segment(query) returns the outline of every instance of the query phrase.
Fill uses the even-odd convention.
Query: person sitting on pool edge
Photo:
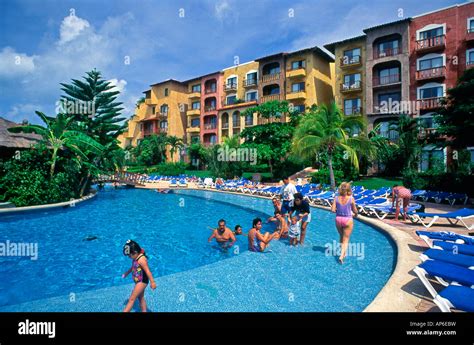
[[[273,205],[275,214],[277,213],[275,212],[281,212],[282,205],[280,199],[276,197],[273,197],[272,200]],[[278,222],[278,221],[275,216],[274,217],[270,217],[267,219],[267,223],[270,222]]]
[[[222,247],[225,248],[229,248],[233,246],[236,241],[236,238],[233,232],[227,227],[226,228],[226,223],[224,219],[220,219],[218,222],[218,228],[213,230],[213,232],[209,238],[207,242],[211,242],[213,238],[215,238],[217,243]]]
[[[250,251],[263,252],[268,246],[272,239],[278,236],[278,232],[271,234],[267,231],[263,236],[260,232],[262,225],[262,220],[259,218],[255,218],[252,224],[253,228],[249,230],[248,235],[248,246]]]

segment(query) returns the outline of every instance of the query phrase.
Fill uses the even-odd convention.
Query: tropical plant
[[[35,133],[42,136],[43,140],[46,144],[52,150],[50,170],[50,179],[54,175],[56,163],[58,158],[58,154],[61,149],[66,149],[70,150],[80,158],[87,160],[87,153],[92,152],[99,155],[103,150],[103,146],[87,135],[76,130],[71,130],[73,123],[73,118],[64,114],[60,114],[56,117],[47,117],[43,112],[36,111],[36,113],[41,119],[45,123],[46,127],[32,124],[14,127],[7,129],[11,132],[16,133],[24,132],[25,133]]]
[[[334,102],[329,105],[323,105],[305,114],[295,131],[293,141],[293,149],[295,153],[305,157],[313,157],[320,153],[326,153],[331,187],[335,190],[335,181],[333,165],[333,158],[335,151],[339,148],[344,149],[344,158],[348,160],[357,169],[359,169],[359,155],[374,156],[374,148],[371,143],[366,134],[366,124],[365,119],[361,116],[344,116]],[[358,135],[350,135],[353,130],[357,131]]]
[[[170,153],[171,161],[174,161],[174,155],[177,150],[184,148],[184,144],[182,139],[175,136],[167,136],[166,139],[167,147],[168,145],[170,149]]]

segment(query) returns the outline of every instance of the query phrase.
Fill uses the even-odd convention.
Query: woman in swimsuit
[[[339,188],[339,195],[335,198],[331,208],[332,212],[336,212],[336,227],[340,237],[341,253],[338,261],[342,264],[346,255],[348,245],[353,228],[353,212],[355,217],[357,217],[358,213],[352,193],[351,187],[350,183],[342,182]]]
[[[406,215],[411,197],[411,191],[405,187],[401,186],[395,185],[392,190],[392,209],[395,203],[396,203],[395,219],[397,222],[399,217],[400,211],[400,204],[403,203],[403,218],[405,222],[407,219],[407,215]]]
[[[132,259],[132,265],[130,269],[125,272],[122,276],[123,279],[131,272],[135,284],[134,288],[127,304],[123,311],[127,312],[131,311],[135,301],[138,298],[140,306],[142,312],[147,312],[147,307],[144,295],[145,289],[150,281],[153,291],[156,287],[156,285],[153,276],[149,268],[146,256],[144,250],[134,241],[128,240],[124,246],[123,251],[124,254]]]

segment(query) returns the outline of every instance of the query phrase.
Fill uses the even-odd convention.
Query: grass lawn
[[[397,179],[390,179],[374,177],[370,177],[368,178],[364,178],[358,181],[354,181],[353,184],[355,186],[362,186],[366,189],[378,189],[382,187],[391,187],[396,184],[402,185],[402,181]]]
[[[204,170],[186,170],[185,173],[186,175],[191,176],[195,176],[199,178],[213,177],[210,171]]]

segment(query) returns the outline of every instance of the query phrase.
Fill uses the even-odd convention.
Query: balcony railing
[[[351,57],[345,56],[344,56],[340,58],[340,66],[343,67],[360,65],[361,63],[361,56],[359,55],[355,55]]]
[[[440,48],[445,46],[446,35],[440,35],[434,37],[418,40],[416,42],[416,51],[423,51],[435,49]]]
[[[430,110],[439,108],[441,106],[440,101],[441,101],[443,97],[435,97],[431,98],[421,99],[417,100],[419,110]]]
[[[229,83],[224,85],[224,91],[233,91],[237,90],[237,83]]]
[[[158,112],[157,111],[156,116],[161,117],[168,117],[168,112]]]
[[[205,90],[205,94],[211,94],[216,92],[217,90],[216,86],[210,88],[206,88]]]
[[[205,112],[211,112],[216,110],[216,106],[215,105],[211,105],[209,106],[205,106],[204,109],[205,107]]]
[[[168,127],[159,127],[157,130],[158,133],[167,133],[168,131]]]
[[[400,47],[396,47],[394,48],[389,48],[382,50],[374,49],[374,59],[382,58],[385,57],[394,56],[402,53],[402,49]]]
[[[345,108],[344,110],[344,114],[347,116],[353,115],[357,115],[362,114],[362,107],[352,107],[350,108]]]
[[[258,85],[257,80],[258,79],[244,79],[243,84],[244,87],[251,87],[256,86]]]
[[[261,82],[264,83],[268,82],[275,81],[279,80],[280,78],[281,73],[275,73],[271,74],[266,74],[261,77]]]
[[[204,129],[207,130],[212,130],[217,128],[217,124],[215,123],[205,123],[204,125]]]
[[[253,121],[254,120],[250,121],[245,120],[245,126],[249,127],[247,126],[253,126]]]
[[[261,101],[262,103],[270,101],[279,100],[281,99],[281,95],[279,94],[276,94],[272,95],[265,95],[261,97]]]
[[[340,91],[343,92],[356,91],[360,91],[362,87],[362,85],[361,81],[356,81],[353,83],[342,83],[340,86]]]
[[[446,71],[446,67],[444,66],[440,66],[442,67],[438,67],[422,70],[417,71],[416,76],[416,80],[424,80],[429,79],[440,78],[445,77]]]
[[[373,77],[373,87],[381,86],[399,83],[401,80],[400,75],[398,74],[394,74],[390,75],[381,77]]]

